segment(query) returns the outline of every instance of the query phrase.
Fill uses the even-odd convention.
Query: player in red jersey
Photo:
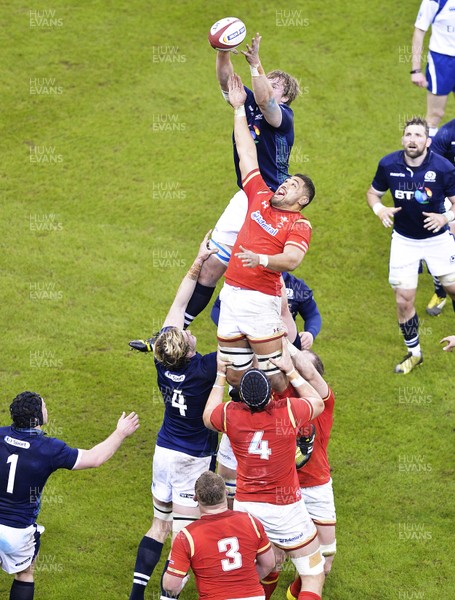
[[[316,390],[323,399],[325,407],[323,412],[313,419],[310,423],[315,426],[316,433],[310,460],[302,467],[297,470],[298,476],[303,498],[309,514],[316,526],[322,554],[325,558],[324,571],[326,576],[330,571],[336,550],[336,539],[335,534],[336,516],[330,466],[328,461],[327,450],[333,423],[333,415],[335,399],[333,391],[323,378],[324,367],[320,357],[310,351],[303,351],[295,354],[293,359],[299,372]],[[288,600],[297,600],[300,588],[300,579],[298,576],[288,589],[287,596]]]
[[[200,600],[264,600],[263,589],[259,581],[271,571],[275,564],[275,556],[262,524],[248,513],[231,511],[227,507],[224,479],[212,472],[207,471],[198,478],[195,484],[195,499],[199,504],[201,519],[182,529],[173,542],[169,564],[163,580],[163,587],[168,593],[175,594],[180,592],[185,576],[190,566],[194,573]]]
[[[277,559],[283,560],[283,552],[290,557],[300,575],[302,590],[298,596],[299,600],[320,600],[324,580],[323,569],[324,560],[320,552],[316,529],[310,518],[303,502],[295,465],[295,447],[296,437],[308,421],[318,416],[324,407],[321,397],[294,369],[284,343],[281,360],[272,359],[273,364],[289,377],[298,397],[280,397],[272,393],[270,382],[264,373],[257,369],[251,369],[243,375],[239,388],[241,402],[222,402],[226,377],[226,364],[221,360],[219,352],[217,379],[208,400],[203,417],[206,427],[228,434],[238,464],[236,497],[234,501],[234,509],[249,512],[261,521],[270,540],[276,548]],[[270,598],[278,579],[278,571],[270,574],[265,583],[266,598]]]
[[[259,171],[256,149],[247,124],[244,105],[246,96],[240,77],[234,75],[229,78],[229,101],[235,110],[234,133],[244,190],[248,197],[248,214],[237,238],[226,274],[226,282],[220,294],[221,308],[218,329],[218,338],[223,358],[230,364],[228,371],[229,383],[237,387],[243,372],[250,368],[253,362],[253,352],[257,356],[259,368],[271,379],[272,386],[280,392],[286,388],[287,380],[271,360],[281,356],[281,338],[284,333],[281,320],[281,272],[293,270],[301,263],[310,243],[311,235],[311,224],[299,213],[314,197],[314,186],[310,178],[305,175],[295,175],[285,180],[274,193],[268,188]]]

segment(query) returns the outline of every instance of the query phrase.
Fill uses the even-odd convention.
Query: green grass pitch
[[[178,0],[172,3],[140,0],[25,3],[13,0],[0,6],[2,58],[1,181],[1,424],[9,424],[8,406],[14,395],[28,388],[44,394],[50,413],[49,432],[77,447],[88,448],[111,433],[122,410],[137,410],[142,426],[107,465],[96,471],[77,473],[58,472],[49,481],[39,521],[46,526],[36,580],[36,598],[54,600],[120,600],[128,597],[138,542],[151,523],[151,458],[163,411],[151,357],[129,352],[128,341],[157,331],[205,232],[213,225],[235,189],[230,140],[232,113],[223,102],[215,79],[215,54],[207,42],[207,31],[217,19],[234,14],[245,21],[249,38],[258,30],[263,36],[261,56],[266,69],[281,68],[300,78],[304,93],[295,103],[296,140],[290,169],[310,173],[317,186],[317,198],[305,213],[312,220],[314,234],[311,249],[297,272],[312,286],[323,317],[323,327],[314,347],[326,364],[327,378],[336,392],[337,404],[330,453],[336,498],[338,552],[325,588],[325,598],[335,600],[447,600],[453,587],[450,534],[453,519],[453,374],[455,357],[440,350],[439,339],[455,332],[454,316],[449,305],[438,319],[427,317],[424,308],[433,291],[430,276],[422,275],[417,301],[425,363],[406,378],[393,374],[393,366],[406,353],[396,321],[393,295],[386,280],[390,235],[366,206],[365,195],[380,157],[400,147],[402,122],[414,114],[425,114],[425,93],[411,86],[409,72],[413,25],[420,3],[383,0],[264,2],[252,0],[235,3]],[[215,331],[206,313],[193,326],[202,353],[216,349]],[[158,600],[162,560],[151,580],[146,597]],[[239,73],[249,82],[247,63],[241,55],[233,59]],[[291,574],[285,573],[274,596],[282,599]],[[12,580],[1,575],[0,597],[6,598]],[[181,598],[197,598],[193,579]],[[454,102],[450,97],[445,121],[454,117]]]

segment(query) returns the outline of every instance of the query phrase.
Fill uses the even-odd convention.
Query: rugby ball
[[[218,50],[229,50],[234,48],[241,44],[245,38],[246,34],[246,28],[244,23],[239,19],[235,17],[227,17],[216,22],[211,28],[209,32],[208,39],[212,47]]]

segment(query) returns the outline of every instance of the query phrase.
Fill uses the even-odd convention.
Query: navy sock
[[[144,536],[139,544],[134,571],[133,585],[129,600],[143,600],[146,586],[155,567],[159,561],[163,547],[163,544],[149,537]]]
[[[406,345],[409,350],[418,346],[419,344],[419,335],[418,331],[419,325],[419,321],[417,313],[410,319],[404,323],[400,323],[400,328],[403,335],[404,339]]]
[[[15,579],[11,587],[9,599],[12,600],[33,600],[34,596],[34,582],[30,582],[20,581]]]
[[[216,287],[210,287],[197,283],[194,292],[187,305],[185,313],[184,328],[187,328],[191,324],[195,317],[199,315],[206,307],[209,303]]]
[[[447,295],[445,290],[441,284],[439,278],[437,277],[433,277],[434,285],[434,291],[440,299],[441,298],[445,298]]]

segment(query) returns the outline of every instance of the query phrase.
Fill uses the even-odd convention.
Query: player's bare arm
[[[411,82],[418,87],[427,87],[428,85],[426,78],[421,69],[421,60],[423,49],[424,38],[426,32],[418,28],[415,28],[412,40],[412,64],[411,71],[415,71],[411,75]]]
[[[210,249],[208,245],[211,229],[205,236],[200,245],[198,253],[191,267],[183,279],[179,287],[173,302],[163,324],[163,327],[172,326],[183,329],[184,323],[184,315],[188,302],[192,295],[200,272],[203,264],[211,255],[217,252],[217,249]]]
[[[273,86],[270,80],[267,78],[259,57],[259,48],[262,37],[256,32],[256,36],[252,39],[251,46],[247,44],[247,51],[242,51],[248,63],[249,63],[252,76],[252,87],[256,103],[258,104],[264,117],[268,123],[274,127],[280,127],[282,120],[282,112],[274,96]]]
[[[235,254],[236,256],[241,259],[243,266],[249,268],[257,267],[258,265],[267,263],[267,268],[274,271],[282,272],[286,271],[287,272],[294,270],[300,265],[305,255],[304,252],[295,246],[287,244],[282,253],[274,255],[266,255],[255,253],[241,246],[240,247],[242,251]]]
[[[217,374],[215,382],[206,404],[203,415],[203,420],[205,427],[216,432],[217,430],[211,423],[211,414],[216,407],[223,402],[224,393],[226,382],[226,371],[230,363],[223,361],[220,356],[220,350],[218,347],[217,358]]]
[[[230,55],[231,53],[227,51],[223,51],[219,50],[216,54],[216,75],[220,86],[222,91],[226,93],[222,95],[227,99],[225,95],[228,93],[228,81],[230,76],[234,74],[234,69],[231,60]]]
[[[270,361],[282,371],[287,377],[290,383],[294,386],[296,397],[305,398],[311,404],[313,411],[312,419],[324,411],[324,403],[320,395],[313,386],[300,375],[295,368],[289,352],[287,339],[283,337],[282,340],[282,354],[280,358],[276,359],[270,359]]]
[[[236,146],[239,157],[239,165],[242,179],[253,170],[258,168],[258,162],[256,148],[249,129],[245,114],[244,104],[247,98],[241,79],[238,75],[234,74],[229,78],[229,100],[234,109],[234,134]]]
[[[382,192],[375,190],[371,185],[367,193],[367,202],[370,207],[385,227],[391,227],[393,223],[393,218],[396,213],[401,210],[401,207],[388,207],[382,204],[382,198],[386,192]]]
[[[322,399],[327,398],[329,393],[329,388],[323,377],[319,373],[315,367],[308,352],[302,351],[298,351],[291,357],[296,369],[302,376],[318,393]]]

